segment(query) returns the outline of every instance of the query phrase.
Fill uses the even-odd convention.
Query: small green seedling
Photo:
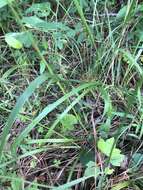
[[[74,129],[74,125],[78,123],[77,119],[74,115],[70,114],[66,114],[61,121],[62,126],[62,130],[63,132],[67,132],[73,130]]]
[[[114,144],[115,144],[115,140],[113,137],[109,139],[108,138],[105,142],[105,140],[101,138],[100,140],[99,138],[98,145],[98,149],[104,154],[108,157],[110,157],[110,163],[114,166],[120,166],[123,161],[125,157],[122,153],[121,155],[121,150],[117,149]]]

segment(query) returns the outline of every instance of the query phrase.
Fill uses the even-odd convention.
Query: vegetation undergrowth
[[[98,0],[0,0],[0,116],[0,190],[43,190],[47,189],[60,190],[87,190],[91,189],[102,190],[143,190],[143,184],[143,89],[143,2],[138,0],[107,0],[103,1]]]

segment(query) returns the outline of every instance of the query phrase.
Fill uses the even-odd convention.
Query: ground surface
[[[0,0],[0,136],[0,190],[39,190],[44,189],[65,190],[87,190],[91,189],[102,190],[118,190],[122,189],[131,190],[143,190],[143,165],[143,91],[142,87],[143,79],[143,48],[142,44],[143,38],[143,5],[141,1],[131,0],[126,1],[118,0],[106,1],[94,0],[68,0],[55,1],[13,0],[9,1]]]

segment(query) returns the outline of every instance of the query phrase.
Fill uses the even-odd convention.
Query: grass
[[[1,0],[0,5],[0,114],[0,189],[15,190],[39,190],[43,189],[64,190],[78,189],[117,190],[124,189],[143,190],[142,180],[143,176],[142,166],[143,162],[143,150],[142,146],[143,130],[142,116],[143,112],[142,84],[143,74],[142,43],[143,5],[141,1],[130,0],[124,1],[73,0],[67,1],[34,1],[30,0],[24,1],[15,0],[11,1]]]

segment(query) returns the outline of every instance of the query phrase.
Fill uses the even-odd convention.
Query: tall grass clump
[[[143,72],[143,34],[142,30],[143,20],[143,3],[138,0],[115,1],[81,0],[54,0],[35,1],[29,0],[0,0],[0,112],[0,189],[13,190],[42,190],[46,189],[61,190],[87,190],[91,189],[104,190],[115,190],[126,189],[143,190],[142,180],[143,176],[142,166],[143,162],[143,148],[142,144],[143,132],[143,100],[142,96]]]

